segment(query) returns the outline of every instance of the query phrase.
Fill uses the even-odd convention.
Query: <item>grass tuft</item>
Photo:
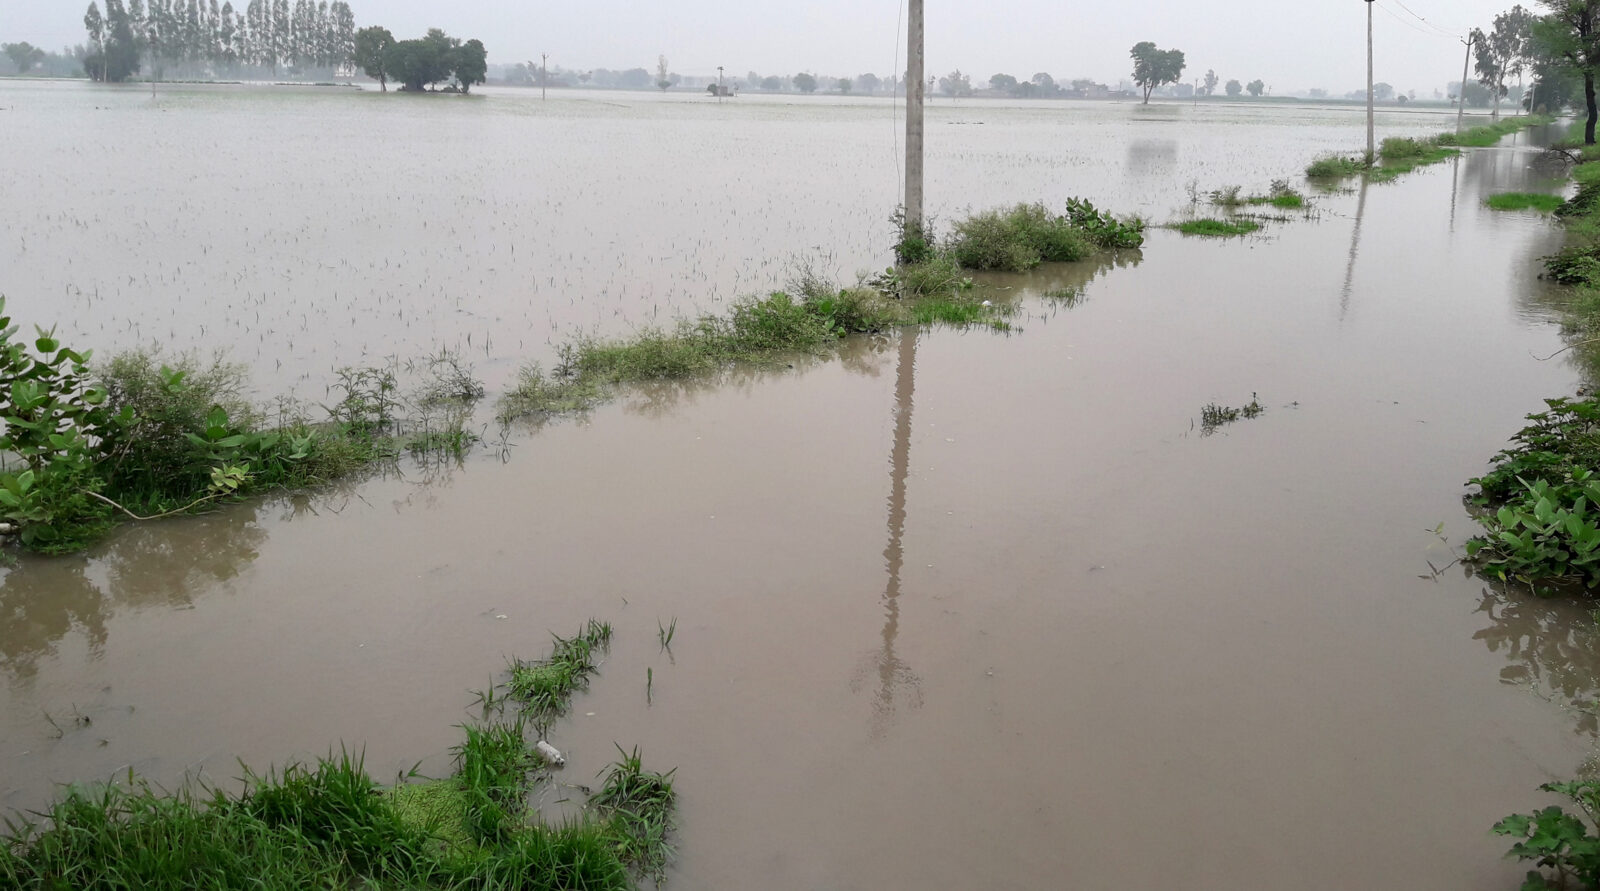
[[[1209,237],[1233,237],[1246,235],[1260,230],[1262,226],[1258,223],[1247,219],[1238,219],[1226,220],[1211,218],[1201,218],[1173,224],[1173,228],[1185,235]]]
[[[1560,196],[1541,193],[1508,192],[1490,196],[1484,203],[1491,209],[1505,211],[1535,210],[1541,213],[1552,213],[1561,207],[1566,201]]]

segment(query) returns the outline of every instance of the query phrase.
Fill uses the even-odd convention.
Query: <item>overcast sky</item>
[[[959,68],[980,81],[999,71],[1025,78],[1044,70],[1060,78],[1086,76],[1113,83],[1129,74],[1128,48],[1142,39],[1186,51],[1189,81],[1213,68],[1223,80],[1262,78],[1279,93],[1321,87],[1340,94],[1364,84],[1365,4],[1359,0],[1158,0],[1078,2],[1071,0],[927,0],[929,73]],[[530,0],[350,0],[360,25],[383,24],[402,39],[436,25],[456,36],[482,38],[493,63],[510,63],[550,53],[551,64],[573,69],[653,67],[658,54],[666,54],[674,71],[686,74],[712,73],[722,64],[732,76],[751,71],[784,75],[803,70],[826,74],[888,73],[905,62],[898,23],[905,0],[590,0],[558,3]],[[1423,96],[1459,77],[1464,49],[1454,38],[1474,26],[1486,28],[1513,0],[1376,0],[1377,79]],[[0,0],[0,42],[26,41],[52,48],[85,40],[81,20],[88,0]]]

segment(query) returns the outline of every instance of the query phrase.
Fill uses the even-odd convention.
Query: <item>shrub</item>
[[[1092,244],[1101,249],[1136,249],[1143,245],[1145,224],[1143,220],[1136,218],[1120,221],[1108,212],[1099,212],[1089,201],[1073,198],[1066,202],[1066,218],[1088,238]]]
[[[1493,828],[1494,833],[1516,839],[1507,855],[1523,861],[1533,861],[1537,867],[1555,871],[1554,881],[1536,869],[1528,872],[1522,888],[1526,891],[1568,888],[1568,879],[1575,879],[1579,888],[1600,889],[1600,838],[1589,829],[1597,820],[1597,813],[1600,809],[1600,780],[1542,784],[1541,790],[1564,795],[1580,807],[1588,821],[1567,813],[1559,806],[1551,806],[1532,814],[1514,814],[1498,822]]]
[[[1026,271],[1045,261],[1058,262],[1082,260],[1092,253],[1092,245],[1088,237],[1066,218],[1053,216],[1042,204],[1020,204],[1007,211],[990,211],[978,214],[956,224],[949,248],[952,257],[962,267],[980,270]]]

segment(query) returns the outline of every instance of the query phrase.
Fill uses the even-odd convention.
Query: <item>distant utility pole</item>
[[[1466,47],[1466,56],[1464,60],[1462,77],[1458,92],[1458,115],[1456,132],[1459,134],[1462,130],[1465,104],[1465,88],[1473,43],[1476,33],[1470,31],[1468,36],[1463,42]]]
[[[1373,0],[1365,0],[1367,7],[1367,144],[1366,159],[1368,164],[1374,163],[1376,158],[1374,115],[1374,75],[1373,48]]]
[[[910,236],[921,235],[924,218],[924,73],[925,66],[924,47],[924,0],[908,0],[908,65],[906,75],[906,168],[904,222],[904,234]]]
[[[721,104],[723,96],[724,66],[718,66],[719,75],[717,85],[718,89],[717,90],[719,104]]]
[[[541,56],[541,101],[547,100],[548,72],[548,67],[547,63],[548,57],[548,53],[543,53]]]

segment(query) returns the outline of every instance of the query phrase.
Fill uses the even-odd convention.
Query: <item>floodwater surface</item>
[[[413,468],[349,486],[123,530],[84,558],[26,560],[0,583],[0,808],[38,807],[58,783],[133,769],[165,783],[320,755],[340,743],[363,748],[372,773],[443,772],[475,689],[593,616],[618,629],[602,671],[550,738],[570,756],[564,779],[586,784],[623,745],[676,772],[682,802],[672,885],[687,888],[1513,888],[1521,879],[1488,828],[1502,815],[1547,804],[1537,784],[1577,773],[1593,750],[1599,671],[1592,622],[1579,607],[1496,589],[1451,564],[1473,529],[1460,496],[1525,414],[1580,383],[1561,342],[1535,271],[1561,236],[1543,217],[1486,211],[1482,199],[1506,188],[1558,188],[1536,153],[1508,143],[1371,188],[1316,197],[1314,213],[1226,243],[1152,230],[1143,254],[992,279],[1018,307],[1013,334],[944,329],[848,343],[842,357],[634,390],[580,420],[523,432],[455,467]],[[358,340],[374,355],[415,353],[479,330],[493,337],[481,367],[506,370],[575,328],[621,331],[779,281],[786,253],[814,248],[846,273],[886,263],[884,213],[895,201],[888,102],[702,102],[632,95],[539,102],[520,92],[429,107],[405,97],[195,90],[157,99],[107,89],[6,87],[7,114],[79,123],[50,137],[31,128],[17,189],[61,207],[4,221],[0,281],[25,319],[56,320],[102,351],[156,339],[198,347],[206,324],[271,386],[315,385]],[[1078,194],[1164,222],[1186,212],[1188,186],[1261,188],[1360,136],[1352,111],[1230,106],[936,103],[931,187],[940,211]],[[105,169],[60,181],[101,139],[129,131],[154,153],[121,187]],[[236,325],[249,293],[280,327],[299,304],[305,333],[261,330],[259,357]],[[1197,425],[1204,404],[1243,405],[1255,394],[1267,412],[1208,434]],[[1392,133],[1447,128],[1447,116],[1405,113],[1382,121]],[[670,653],[656,629],[677,620]]]

